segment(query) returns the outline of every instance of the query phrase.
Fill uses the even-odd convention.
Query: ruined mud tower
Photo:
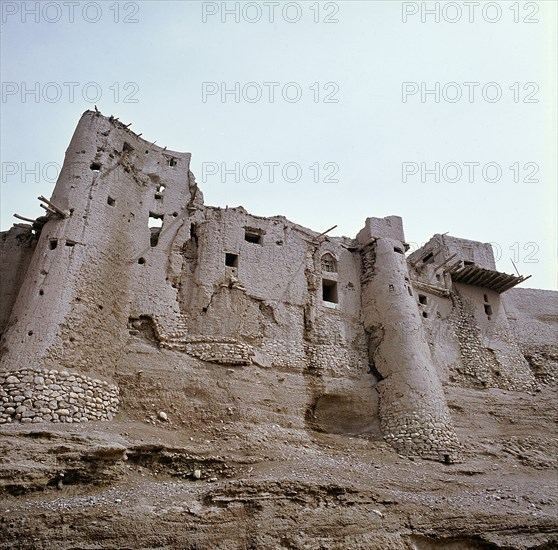
[[[536,383],[511,331],[502,294],[525,279],[496,271],[490,245],[437,234],[424,247],[405,258],[406,246],[401,217],[368,218],[356,239],[319,234],[280,217],[263,218],[248,214],[242,207],[223,209],[204,205],[202,195],[189,168],[191,154],[168,151],[142,139],[117,120],[87,110],[82,116],[66,153],[64,165],[50,200],[44,199],[46,215],[1,234],[2,272],[0,398],[0,423],[112,421],[126,401],[119,393],[117,370],[132,341],[151,340],[161,353],[179,354],[183,361],[210,363],[218,367],[282,369],[301,374],[306,383],[306,403],[301,416],[310,428],[319,407],[353,397],[367,406],[369,419],[378,418],[382,436],[399,452],[445,461],[459,460],[459,444],[444,393],[445,384],[533,391]]]

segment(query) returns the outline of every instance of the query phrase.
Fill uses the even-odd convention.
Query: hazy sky
[[[534,275],[524,286],[556,289],[556,153],[557,7],[554,1],[524,2],[398,2],[394,1],[288,2],[113,2],[2,2],[1,65],[2,91],[1,116],[1,228],[6,231],[14,221],[13,212],[32,218],[42,215],[36,196],[50,196],[70,138],[82,112],[96,104],[103,114],[116,116],[145,138],[169,149],[192,152],[192,169],[209,205],[245,207],[250,213],[267,216],[281,214],[295,222],[321,232],[337,224],[333,235],[355,236],[368,216],[402,215],[407,240],[414,248],[440,232],[494,244],[499,269],[513,274],[512,258],[521,274]]]

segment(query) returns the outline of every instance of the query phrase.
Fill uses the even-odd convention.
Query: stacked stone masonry
[[[187,323],[183,317],[177,320],[169,330],[157,317],[152,318],[156,336],[160,347],[176,351],[184,352],[203,361],[232,366],[251,365],[254,352],[251,346],[230,338],[221,339],[201,336],[188,336],[187,331]]]
[[[92,421],[111,421],[118,410],[119,398],[119,390],[116,386],[103,381],[67,371],[60,371],[53,369],[23,369],[9,373],[0,373],[0,424],[10,423],[16,421],[23,423],[55,422],[68,423],[78,423]]]

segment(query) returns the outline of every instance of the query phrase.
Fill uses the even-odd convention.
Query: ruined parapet
[[[372,371],[380,380],[378,387],[380,395],[380,421],[384,438],[401,452],[444,461],[454,461],[458,458],[459,444],[453,428],[444,392],[423,333],[420,313],[414,297],[404,253],[404,238],[396,217],[391,217],[384,220],[372,219],[358,235],[362,260],[362,311],[365,328],[370,335],[369,350]],[[389,226],[396,227],[390,237]],[[377,226],[381,227],[382,231],[374,231]]]

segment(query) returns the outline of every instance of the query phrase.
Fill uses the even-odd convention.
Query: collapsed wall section
[[[24,279],[36,245],[37,240],[30,227],[14,226],[8,231],[0,233],[0,338],[5,330],[14,304]]]

